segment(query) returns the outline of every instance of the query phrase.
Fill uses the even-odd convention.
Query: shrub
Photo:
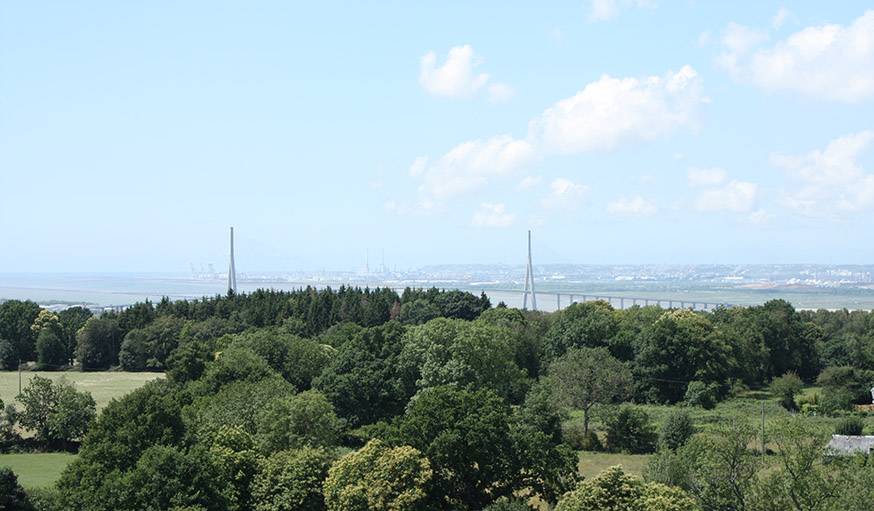
[[[18,482],[17,476],[9,467],[0,467],[0,510],[25,511],[33,509],[24,490]]]
[[[596,432],[591,430],[586,434],[583,423],[575,421],[562,426],[562,438],[564,442],[575,450],[592,451],[599,451],[603,450],[603,446]]]
[[[864,424],[861,418],[853,416],[854,417],[847,417],[840,420],[835,427],[835,434],[841,435],[854,436],[862,435]]]
[[[633,454],[641,454],[653,452],[656,446],[657,436],[653,425],[647,413],[629,406],[622,406],[619,411],[608,416],[606,421],[607,443],[608,449],[613,452],[623,452]]]
[[[15,407],[11,403],[4,406],[2,399],[0,399],[0,442],[9,441],[18,438],[18,434],[16,431],[15,427],[18,420],[18,413]]]
[[[825,414],[834,414],[843,411],[851,410],[853,407],[853,396],[851,392],[845,388],[837,387],[828,387],[823,389],[819,407]]]
[[[865,404],[871,402],[870,388],[874,382],[874,371],[860,369],[848,366],[840,366],[836,367],[828,367],[823,370],[817,378],[817,384],[823,387],[824,393],[830,392],[840,389],[846,391],[852,404]]]
[[[659,444],[668,449],[674,450],[686,444],[695,432],[695,428],[690,416],[686,411],[680,410],[675,410],[668,416],[659,433]]]
[[[690,406],[698,406],[705,409],[710,409],[714,408],[718,400],[718,386],[714,384],[709,384],[699,381],[692,381],[687,385],[687,389],[684,398],[685,403]]]
[[[330,452],[320,448],[304,448],[293,451],[282,451],[275,453],[262,462],[253,484],[252,494],[255,511],[321,511],[325,509],[322,487],[334,457]]]
[[[790,411],[798,411],[798,405],[795,400],[795,396],[801,392],[803,383],[800,377],[795,372],[788,372],[782,376],[773,379],[770,385],[770,391],[772,395],[780,400],[781,406]]]

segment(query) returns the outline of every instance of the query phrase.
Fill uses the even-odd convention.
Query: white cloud
[[[796,184],[795,188],[785,193],[783,200],[784,205],[802,214],[810,216],[835,216],[842,213],[864,210],[874,206],[874,174],[865,173],[857,161],[860,154],[871,147],[874,142],[874,131],[867,130],[832,140],[823,150],[815,150],[803,155],[772,155],[771,160],[774,165],[783,169]]]
[[[619,14],[622,9],[630,7],[654,7],[654,1],[650,0],[590,0],[589,21],[603,21],[615,18]]]
[[[725,182],[727,175],[724,169],[718,168],[689,168],[687,175],[689,185],[693,187],[715,186]]]
[[[725,50],[717,59],[717,63],[726,70],[736,77],[741,74],[740,63],[738,62],[754,48],[767,40],[768,36],[764,32],[737,24],[732,22],[724,29],[721,40],[723,46]]]
[[[419,82],[426,92],[435,96],[454,98],[468,98],[472,97],[482,90],[486,90],[490,101],[495,102],[505,102],[512,98],[514,91],[512,87],[504,83],[494,82],[488,74],[476,71],[483,62],[470,45],[464,45],[450,48],[445,61],[439,66],[436,52],[430,51],[420,59],[420,69]]]
[[[548,196],[543,199],[543,206],[549,209],[573,209],[581,203],[589,191],[589,187],[585,185],[575,183],[569,179],[563,178],[557,178],[550,183],[550,192]]]
[[[870,10],[846,26],[831,24],[808,27],[792,34],[768,48],[758,48],[764,40],[760,37],[753,37],[756,31],[733,24],[728,27],[723,41],[726,51],[718,59],[719,63],[730,72],[736,80],[751,83],[767,90],[778,91],[783,90],[796,92],[816,98],[851,103],[874,98],[874,10]]]
[[[542,182],[542,176],[526,176],[520,181],[516,187],[516,189],[521,191],[528,190],[537,186]]]
[[[655,204],[639,195],[631,198],[620,198],[608,204],[607,211],[612,214],[623,216],[653,216],[658,210]]]
[[[411,165],[409,169],[409,175],[413,177],[417,177],[421,175],[425,170],[427,166],[428,160],[427,156],[418,156]]]
[[[511,226],[515,220],[515,215],[506,212],[505,204],[500,203],[482,203],[474,214],[472,220],[472,225],[480,227],[497,227],[502,228]]]
[[[700,80],[694,69],[685,65],[680,71],[658,76],[619,79],[606,76],[589,84],[574,96],[558,102],[530,121],[528,137],[524,139],[503,135],[460,143],[434,162],[422,155],[412,163],[409,171],[412,176],[421,180],[420,194],[433,200],[442,200],[486,186],[493,178],[511,175],[541,155],[553,153],[572,153],[610,149],[626,141],[649,140],[668,135],[676,129],[693,125],[699,104],[705,101],[700,92]]]
[[[695,202],[695,207],[698,211],[707,212],[720,212],[749,213],[754,211],[758,192],[758,186],[750,182],[733,180],[722,186],[708,188],[701,191]]]
[[[507,134],[490,138],[470,141],[457,145],[432,164],[427,164],[422,167],[420,174],[423,181],[420,188],[425,195],[437,199],[444,199],[473,190],[487,184],[490,178],[509,174],[531,161],[535,155],[534,149],[530,143],[524,140],[515,139]]]
[[[540,140],[547,150],[569,153],[612,148],[627,140],[652,140],[671,133],[678,128],[694,125],[698,105],[706,100],[701,96],[700,85],[701,81],[694,69],[689,66],[685,66],[677,72],[669,72],[662,76],[652,76],[644,78],[615,78],[607,76],[589,84],[575,95],[555,103],[530,123],[530,135]]]
[[[775,30],[779,30],[784,24],[790,14],[790,11],[784,7],[781,7],[774,16],[772,20],[772,28]]]
[[[509,101],[515,94],[514,89],[509,85],[502,83],[495,83],[490,85],[488,89],[490,102],[499,103]]]

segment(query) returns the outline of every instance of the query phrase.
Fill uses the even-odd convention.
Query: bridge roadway
[[[694,310],[709,311],[719,308],[732,308],[733,304],[721,302],[712,302],[696,300],[684,300],[657,298],[651,298],[627,296],[614,296],[602,294],[591,294],[580,292],[538,291],[536,293],[539,299],[544,296],[554,297],[556,311],[573,303],[583,303],[591,301],[605,301],[620,309],[625,309],[629,307],[640,305],[644,306],[656,305],[672,309],[677,308]],[[520,290],[502,289],[483,290],[486,294],[490,292],[517,293],[521,296],[524,292]]]

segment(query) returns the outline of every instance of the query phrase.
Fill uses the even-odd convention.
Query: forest
[[[425,289],[340,289],[265,290],[186,301],[145,302],[97,317],[78,307],[53,314],[31,302],[9,300],[0,305],[0,365],[5,369],[163,371],[166,376],[114,401],[97,415],[91,397],[69,385],[36,377],[0,418],[2,449],[64,449],[79,452],[53,488],[23,491],[10,471],[0,471],[1,509],[90,510],[458,510],[462,511],[548,509],[563,511],[614,510],[865,510],[874,495],[874,469],[865,456],[827,456],[824,447],[832,433],[863,434],[874,381],[874,313],[852,311],[797,311],[786,300],[705,312],[651,306],[617,310],[604,302],[577,303],[555,313],[516,310],[466,292]],[[726,401],[751,394],[775,397],[788,414],[764,435],[750,416],[711,424],[694,423],[695,410],[709,410]],[[614,467],[586,479],[579,474],[578,462],[592,452],[652,453],[641,478]],[[670,405],[670,414],[657,426],[640,405]]]

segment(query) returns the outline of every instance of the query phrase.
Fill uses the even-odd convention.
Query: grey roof
[[[833,435],[826,448],[827,452],[834,455],[851,454],[859,453],[868,454],[874,449],[874,436],[859,436]]]

